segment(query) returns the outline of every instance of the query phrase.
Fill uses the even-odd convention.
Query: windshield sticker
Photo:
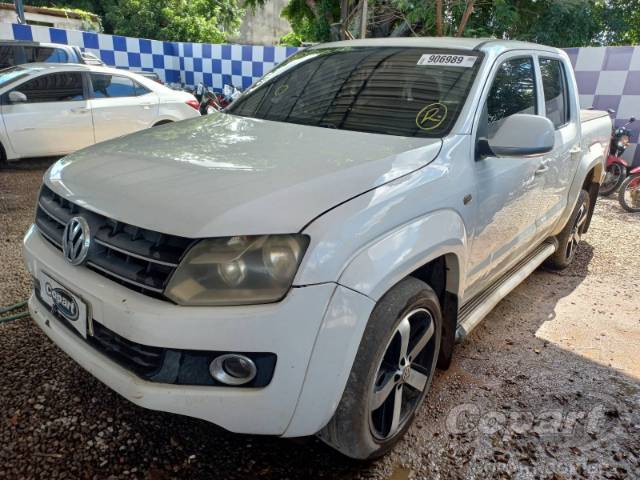
[[[450,66],[468,68],[473,67],[477,57],[475,56],[441,54],[423,54],[418,61],[416,65],[427,66],[431,65],[444,66]]]
[[[428,130],[432,130],[440,126],[446,118],[448,109],[443,103],[433,103],[428,105],[419,111],[416,117],[416,124],[420,129],[428,131]]]
[[[283,94],[287,91],[289,87],[288,84],[284,83],[286,84],[282,84],[277,87],[274,93],[274,97],[278,97]]]

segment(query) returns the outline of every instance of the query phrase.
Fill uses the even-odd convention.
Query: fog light
[[[240,354],[226,354],[216,357],[211,363],[209,369],[212,376],[215,380],[228,385],[242,385],[250,382],[255,378],[257,371],[255,363],[249,358]]]

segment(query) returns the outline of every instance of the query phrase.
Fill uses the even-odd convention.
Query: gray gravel
[[[558,480],[568,478],[640,478],[640,314],[639,286],[640,217],[623,212],[614,200],[600,201],[591,229],[573,267],[560,274],[539,270],[500,304],[464,345],[458,347],[452,368],[438,374],[426,403],[404,441],[386,458],[367,465],[347,460],[312,438],[294,441],[231,434],[202,421],[144,410],[129,403],[93,378],[61,353],[28,318],[0,326],[0,478],[205,478],[209,479],[384,478],[537,478]],[[30,286],[20,255],[20,239],[31,221],[38,187],[48,161],[31,161],[18,169],[0,170],[0,306],[28,297]]]

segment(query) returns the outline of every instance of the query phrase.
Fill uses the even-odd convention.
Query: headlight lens
[[[283,298],[291,286],[299,265],[309,242],[308,236],[295,234],[285,235],[241,236],[202,240],[191,248],[172,276],[165,291],[166,296],[180,305],[242,305],[274,302]]]

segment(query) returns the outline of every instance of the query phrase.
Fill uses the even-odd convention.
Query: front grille
[[[62,250],[62,236],[65,225],[73,216],[83,216],[89,224],[92,234],[92,242],[87,258],[86,267],[126,287],[149,296],[165,299],[163,292],[172,274],[186,251],[195,240],[152,231],[117,221],[90,211],[63,198],[43,184],[39,198],[36,215],[36,224],[42,236],[59,249]]]

